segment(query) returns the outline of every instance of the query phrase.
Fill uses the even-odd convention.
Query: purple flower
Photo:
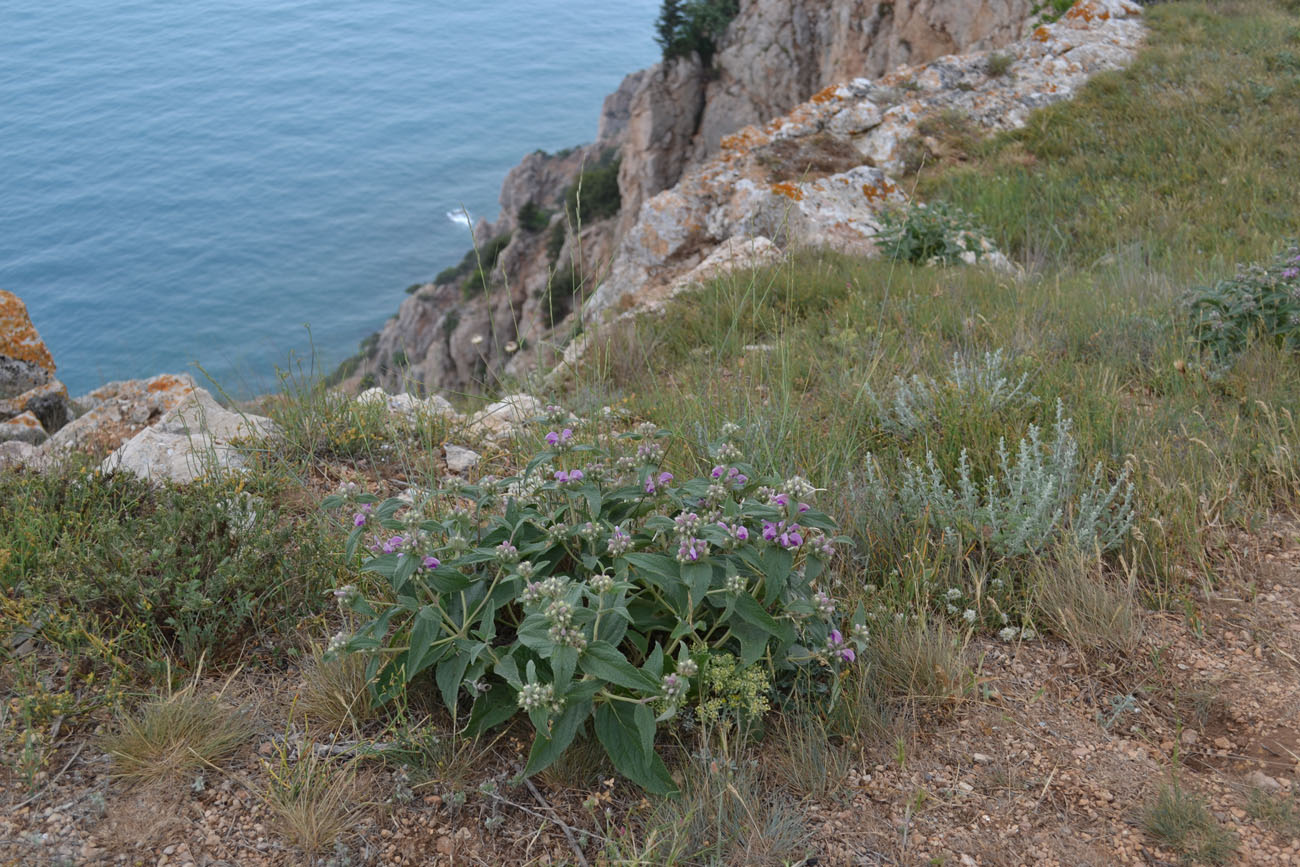
[[[856,659],[856,655],[853,649],[847,646],[844,641],[841,632],[837,629],[832,629],[829,634],[826,652],[833,657],[836,657],[844,662],[854,662]]]
[[[423,558],[422,564],[425,569],[432,570],[439,568],[441,562],[435,557],[430,555]]]
[[[679,542],[679,547],[676,558],[683,563],[692,563],[698,561],[707,554],[707,541],[692,537],[682,537]]]
[[[567,483],[569,480],[569,473],[563,470],[559,470],[554,472],[554,479],[561,484]]]
[[[1282,271],[1281,276],[1285,279],[1294,279],[1300,275],[1300,268],[1292,267]]]
[[[383,544],[382,549],[384,553],[392,553],[402,546],[404,540],[402,536],[393,536]]]
[[[661,472],[658,477],[657,480],[653,477],[647,479],[644,491],[648,494],[653,494],[660,488],[673,480],[673,475],[668,472]]]
[[[718,465],[720,466],[715,466],[711,472],[711,477],[715,479],[721,479],[726,469],[724,466]]]
[[[584,474],[582,470],[578,469],[573,469],[569,475],[569,480],[572,482],[577,482],[583,480]]]
[[[775,542],[788,549],[800,547],[805,542],[802,534],[800,525],[796,523],[763,521],[762,537],[769,542]]]
[[[362,527],[366,522],[366,515],[360,511],[354,514],[353,522],[355,527]]]
[[[558,445],[559,441],[559,433],[552,431],[546,435],[545,439],[548,444],[552,446]]]
[[[737,525],[732,532],[733,537],[738,541],[743,542],[749,540],[749,532],[747,528],[742,525]]]
[[[801,514],[810,510],[811,507],[805,503],[798,503],[797,513]]]

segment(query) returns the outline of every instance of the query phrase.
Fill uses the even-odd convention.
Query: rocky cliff
[[[698,231],[690,211],[674,211],[673,200],[656,197],[736,151],[738,130],[759,130],[836,84],[877,79],[900,64],[921,64],[956,51],[981,51],[1011,45],[1033,26],[1034,0],[755,0],[743,4],[724,34],[707,69],[697,56],[681,58],[631,74],[603,103],[596,143],[557,154],[532,153],[507,174],[500,197],[501,213],[494,223],[480,222],[475,231],[477,253],[414,292],[375,338],[344,368],[349,384],[450,391],[478,390],[553,362],[579,328],[582,299],[601,298],[594,310],[631,293],[650,276],[635,257],[646,236],[628,248],[628,237],[648,223],[645,207],[654,199],[655,226],[671,224],[691,243],[672,246],[673,272],[681,274],[705,260],[715,245],[736,232]],[[893,106],[876,91],[853,112],[838,112],[832,132],[839,144],[814,146],[816,160],[828,161],[829,175],[860,167],[846,183],[888,192],[889,181],[871,165],[875,157],[854,146],[853,137],[877,125],[877,116]],[[777,150],[770,158],[794,164],[805,154]]]

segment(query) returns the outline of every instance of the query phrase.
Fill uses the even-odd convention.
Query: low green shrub
[[[1270,262],[1240,268],[1234,277],[1218,281],[1212,286],[1193,289],[1183,301],[1194,346],[1220,364],[1228,364],[1254,341],[1266,341],[1289,351],[1300,351],[1300,245],[1292,244]]]
[[[98,634],[111,638],[124,633],[144,640],[118,650],[155,658],[158,646],[194,665],[202,656],[216,663],[239,655],[244,641],[257,631],[300,615],[318,596],[338,567],[320,535],[303,531],[264,498],[252,496],[237,479],[209,479],[183,487],[150,484],[127,473],[101,474],[69,470],[46,475],[0,474],[0,549],[9,553],[0,563],[0,588],[32,606],[77,613]]]
[[[517,216],[518,225],[523,231],[535,233],[545,230],[549,224],[553,212],[540,207],[534,202],[530,200],[520,207]]]
[[[621,160],[609,152],[595,165],[582,171],[577,181],[566,190],[565,203],[570,222],[575,225],[593,222],[616,216],[621,208],[621,194],[618,183],[618,177]]]
[[[881,227],[876,239],[882,254],[887,259],[921,265],[933,264],[946,265],[957,264],[970,258],[977,262],[993,248],[977,226],[973,217],[960,209],[941,202],[928,203],[910,203],[904,208],[883,210],[880,215]]]
[[[547,445],[517,478],[443,491],[416,505],[346,491],[325,501],[328,508],[346,507],[353,517],[348,552],[362,551],[362,569],[388,579],[390,597],[368,600],[349,587],[338,592],[346,605],[365,622],[352,634],[335,636],[333,649],[371,652],[378,700],[397,698],[415,680],[429,672],[449,710],[472,702],[471,727],[479,731],[504,722],[523,709],[537,732],[525,772],[533,775],[555,761],[592,720],[596,737],[620,772],[651,792],[668,793],[677,788],[653,747],[657,727],[688,705],[696,716],[728,713],[733,698],[754,713],[766,709],[766,689],[788,690],[798,671],[833,674],[856,654],[836,625],[836,603],[817,584],[837,542],[830,519],[806,504],[814,490],[801,478],[761,483],[740,459],[733,425],[712,448],[718,464],[708,476],[677,483],[663,468],[663,434],[651,424],[620,435],[581,440],[569,427],[546,434]],[[746,674],[734,693],[709,678],[728,663]]]
[[[704,66],[708,67],[716,50],[717,42],[739,10],[739,0],[662,0],[660,13],[656,23],[656,41],[662,50],[665,61],[698,53]]]

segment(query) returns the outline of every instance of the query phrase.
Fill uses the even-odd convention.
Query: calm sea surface
[[[22,296],[74,395],[109,380],[203,367],[223,386],[241,394],[270,390],[292,354],[328,370],[395,311],[406,287],[457,261],[469,243],[468,229],[449,218],[450,211],[495,218],[500,181],[510,166],[533,148],[553,150],[594,139],[601,100],[628,73],[657,59],[652,34],[658,0],[495,0],[488,2],[433,0],[6,0],[0,7],[0,287]]]

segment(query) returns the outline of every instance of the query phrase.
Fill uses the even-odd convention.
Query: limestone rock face
[[[663,293],[726,240],[735,236],[765,236],[780,245],[826,246],[868,255],[873,253],[880,208],[905,198],[890,174],[900,169],[903,143],[918,136],[918,125],[952,111],[970,118],[974,126],[991,132],[1021,126],[1032,109],[1069,98],[1093,73],[1127,65],[1142,40],[1141,6],[1131,0],[1080,0],[1057,23],[1036,28],[1026,38],[1002,47],[1012,59],[1010,69],[998,76],[989,75],[988,51],[946,56],[920,66],[904,66],[879,79],[859,78],[821,90],[786,114],[762,126],[749,126],[721,139],[719,154],[642,204],[632,227],[623,236],[609,274],[586,305],[589,316],[609,315],[655,303]],[[1010,264],[989,250],[993,264]]]
[[[33,445],[38,445],[45,441],[47,435],[39,420],[33,413],[28,411],[17,415],[0,423],[0,441],[17,441]]]
[[[480,243],[512,232],[493,269],[491,292],[428,284],[406,300],[361,361],[350,386],[368,377],[387,389],[478,391],[559,361],[576,325],[632,296],[660,297],[727,238],[763,236],[782,248],[792,243],[818,244],[870,254],[879,205],[903,198],[889,174],[897,168],[902,143],[915,134],[917,122],[950,108],[970,113],[988,130],[1018,125],[1033,107],[1066,97],[1091,71],[1123,65],[1131,55],[1137,5],[1119,0],[1080,0],[1076,13],[1023,39],[1039,4],[1033,0],[747,0],[722,37],[709,69],[697,57],[681,58],[631,74],[603,104],[596,143],[557,154],[531,153],[504,179],[496,222],[481,221],[474,234]],[[581,228],[566,225],[563,194],[579,175],[617,147],[619,156],[619,215]],[[988,50],[1012,50],[1017,62],[1001,82],[985,74]],[[545,231],[519,226],[518,210],[529,202],[553,213]],[[799,170],[811,162],[823,167],[809,175]],[[573,300],[596,296],[584,309]]]
[[[16,295],[0,289],[0,399],[14,398],[30,389],[43,385],[54,379],[56,369],[53,358],[31,321],[25,305]]]
[[[693,58],[656,66],[644,71],[631,101],[631,119],[623,147],[623,166],[620,180],[625,206],[620,235],[630,228],[643,201],[674,184],[686,169],[697,166],[720,150],[723,138],[746,126],[761,125],[787,112],[827,86],[856,78],[879,77],[900,64],[919,64],[956,51],[977,51],[1001,47],[1019,38],[1036,5],[1032,0],[755,0],[742,6],[724,35],[708,71]]]

